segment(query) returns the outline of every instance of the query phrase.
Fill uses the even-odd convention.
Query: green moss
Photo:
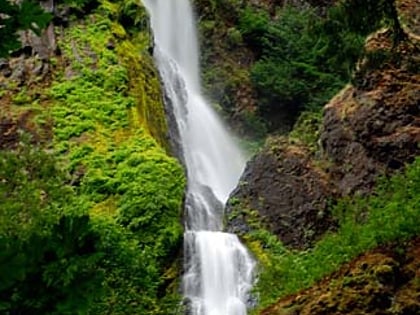
[[[122,41],[117,46],[117,52],[128,71],[129,81],[129,92],[135,99],[135,107],[136,111],[132,111],[132,123],[135,125],[140,125],[164,147],[169,150],[167,135],[168,131],[166,121],[162,97],[162,92],[160,89],[160,84],[156,70],[153,66],[153,62],[150,56],[141,53],[146,47],[144,43],[135,43],[128,41]]]
[[[165,280],[164,272],[174,252],[178,252],[182,239],[181,211],[185,182],[183,171],[178,162],[166,154],[165,149],[167,145],[166,136],[167,130],[158,76],[151,59],[145,52],[148,36],[141,32],[139,36],[127,31],[122,25],[98,13],[87,17],[85,24],[76,25],[65,31],[62,43],[64,64],[69,64],[56,79],[49,90],[52,104],[50,112],[54,120],[54,146],[63,156],[73,181],[77,183],[76,194],[90,204],[90,216],[101,223],[104,229],[110,221],[122,228],[136,239],[136,250],[142,253],[144,261],[141,265],[145,268],[142,274],[130,274],[124,270],[125,262],[116,268],[116,261],[108,262],[114,269],[105,278],[104,285],[106,293],[101,300],[91,306],[92,314],[110,313],[115,314],[165,314],[167,309],[158,302],[158,289]],[[168,297],[172,304],[168,308],[179,300]],[[109,219],[108,223],[101,221]]]
[[[30,104],[32,100],[26,88],[23,88],[22,90],[13,97],[12,101],[14,105],[25,105]]]
[[[318,141],[320,134],[320,130],[322,123],[322,115],[321,111],[303,111],[300,115],[292,130],[289,134],[289,142],[293,143],[295,142],[303,144],[311,151],[309,152],[316,153],[319,149],[318,145]]]
[[[127,34],[124,28],[118,23],[114,22],[113,24],[112,22],[112,33],[116,38],[121,39],[125,39],[127,36]]]
[[[150,41],[145,10],[137,1],[102,2],[100,8],[80,21],[72,20],[71,27],[64,29],[57,39],[62,54],[53,61],[56,70],[47,82],[33,81],[31,90],[14,88],[8,81],[10,99],[13,104],[25,106],[11,108],[13,117],[30,113],[31,130],[45,129],[53,139],[50,149],[59,160],[52,163],[40,152],[38,161],[22,166],[19,160],[27,157],[13,154],[0,158],[3,171],[8,172],[6,177],[0,174],[0,195],[2,206],[0,218],[0,246],[3,252],[5,234],[12,232],[19,236],[19,245],[10,255],[18,255],[16,259],[9,259],[5,266],[0,256],[0,268],[17,270],[8,282],[0,281],[0,296],[7,296],[7,301],[0,300],[0,310],[28,314],[69,314],[167,314],[179,303],[179,296],[173,287],[164,297],[162,289],[169,279],[168,268],[181,247],[182,235],[181,213],[185,182],[183,171],[178,162],[167,155],[166,121],[157,72],[147,51]],[[42,233],[46,256],[55,252],[51,247],[59,248],[58,256],[67,255],[58,263],[51,257],[53,267],[42,261],[43,250],[34,256],[29,245],[36,247],[38,243],[24,243]],[[60,242],[74,236],[71,231],[73,222],[80,225],[78,241],[89,241],[89,259]],[[32,276],[43,280],[37,281],[37,293],[28,298],[25,291]],[[58,301],[53,294],[47,295],[48,288],[55,288],[63,301]],[[26,178],[26,169],[33,171],[39,169],[42,174]],[[9,178],[20,181],[16,189],[9,185]],[[22,168],[17,174],[9,173],[11,167]],[[177,278],[177,270],[173,269],[170,278]],[[5,203],[2,197],[12,193]],[[57,225],[62,218],[64,226]],[[22,284],[9,287],[17,281]],[[58,166],[65,175],[58,172]],[[71,238],[70,243],[78,244]]]

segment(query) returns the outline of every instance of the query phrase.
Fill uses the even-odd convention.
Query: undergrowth
[[[333,210],[341,223],[337,232],[331,232],[318,242],[314,248],[303,251],[294,251],[285,248],[277,238],[259,226],[256,219],[253,223],[253,230],[245,237],[245,241],[260,263],[260,271],[255,293],[260,297],[259,309],[274,303],[279,298],[313,285],[316,281],[338,269],[342,264],[349,261],[360,254],[379,245],[391,242],[403,242],[420,233],[420,158],[417,158],[412,164],[408,165],[404,174],[395,175],[389,179],[383,179],[370,197],[355,197],[341,200]]]
[[[91,23],[70,29],[64,44],[67,55],[72,61],[71,65],[74,75],[68,80],[62,80],[54,84],[51,89],[51,95],[54,101],[52,112],[55,123],[55,141],[57,150],[67,156],[69,169],[74,182],[78,182],[77,192],[93,204],[90,213],[95,217],[109,215],[119,224],[127,228],[138,240],[138,249],[146,256],[149,267],[147,274],[127,274],[118,268],[106,278],[106,286],[110,291],[103,306],[95,306],[95,313],[102,313],[112,309],[114,314],[125,313],[129,304],[132,313],[158,312],[161,307],[157,304],[156,296],[161,274],[169,259],[179,247],[182,235],[182,227],[180,222],[182,197],[184,186],[183,171],[175,159],[168,157],[163,149],[148,135],[146,122],[140,118],[141,105],[148,102],[153,102],[157,108],[164,106],[149,98],[150,94],[133,95],[130,90],[130,80],[127,60],[121,60],[117,50],[105,48],[112,37],[112,30],[116,28],[109,20],[98,15],[91,17]],[[148,277],[146,283],[138,281],[141,277]]]
[[[176,289],[167,287],[174,277],[169,279],[165,273],[176,259],[182,240],[181,212],[185,181],[182,168],[176,160],[167,155],[163,138],[156,140],[152,137],[154,128],[165,133],[162,101],[156,72],[146,51],[147,36],[147,29],[134,31],[141,23],[134,18],[139,11],[139,18],[145,18],[144,9],[129,1],[123,3],[106,2],[93,14],[64,30],[59,42],[62,54],[59,58],[52,83],[42,90],[43,109],[36,119],[53,122],[53,141],[48,153],[40,147],[7,153],[0,152],[0,199],[2,206],[0,217],[0,313],[5,314],[175,314],[179,299]],[[28,108],[41,106],[39,102],[17,95],[14,101]],[[120,19],[127,10],[132,17],[128,31],[109,16]],[[146,73],[137,78],[137,72]]]

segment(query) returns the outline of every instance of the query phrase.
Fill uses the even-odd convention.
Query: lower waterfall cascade
[[[253,284],[255,262],[241,243],[236,235],[222,232],[223,226],[223,206],[238,181],[245,164],[245,158],[201,92],[198,57],[199,53],[194,16],[189,0],[143,0],[151,18],[151,25],[155,40],[154,55],[159,70],[170,109],[175,118],[180,140],[180,154],[186,169],[188,184],[185,205],[185,222],[184,245],[185,269],[182,281],[184,297],[191,315],[246,315],[249,292]]]

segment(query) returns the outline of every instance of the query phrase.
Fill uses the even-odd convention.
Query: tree
[[[73,310],[85,311],[96,297],[100,296],[104,274],[99,267],[103,260],[103,253],[97,249],[101,243],[101,235],[91,228],[92,224],[90,218],[81,209],[86,206],[75,204],[71,187],[64,185],[67,175],[58,168],[54,156],[45,152],[39,148],[24,144],[20,144],[15,151],[0,151],[0,314],[40,314],[68,314]],[[76,311],[72,314],[80,314]]]
[[[264,11],[245,9],[240,19],[240,30],[247,44],[257,51],[257,60],[251,68],[251,79],[257,93],[259,112],[267,121],[270,129],[289,127],[293,124],[302,110],[317,110],[327,102],[349,79],[355,63],[362,51],[364,37],[349,30],[347,26],[342,20],[343,10],[339,7],[330,8],[327,17],[323,18],[318,15],[315,10],[309,8],[300,10],[286,5],[279,13],[275,19],[271,20]]]
[[[47,13],[40,7],[39,3],[32,0],[24,0],[19,4],[12,3],[7,0],[0,0],[0,58],[5,57],[15,50],[20,48],[20,44],[17,32],[20,30],[31,30],[40,35],[41,30],[46,27],[52,18],[51,14]]]

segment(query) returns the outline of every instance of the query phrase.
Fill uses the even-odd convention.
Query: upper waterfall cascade
[[[155,41],[154,55],[159,69],[171,110],[176,120],[181,143],[181,149],[187,173],[188,187],[186,198],[186,209],[184,242],[185,254],[185,273],[183,279],[183,292],[189,307],[189,313],[195,315],[246,315],[246,299],[253,282],[253,271],[255,263],[236,235],[222,232],[223,205],[238,181],[245,164],[245,159],[218,117],[201,93],[200,77],[198,56],[199,52],[193,12],[189,0],[143,0],[151,18],[151,24]]]

